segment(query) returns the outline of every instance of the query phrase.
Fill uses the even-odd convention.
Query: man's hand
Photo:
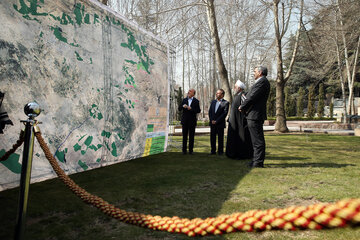
[[[212,120],[211,123],[215,125],[216,124],[216,120]]]
[[[241,112],[242,112],[241,108],[240,107],[237,109]]]

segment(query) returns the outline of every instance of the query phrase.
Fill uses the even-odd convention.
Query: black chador
[[[226,148],[226,155],[231,158],[238,159],[251,159],[253,155],[253,149],[250,134],[247,125],[247,121],[244,113],[240,112],[238,109],[245,97],[242,91],[241,93],[236,94],[233,100],[230,113],[229,119],[227,139]]]

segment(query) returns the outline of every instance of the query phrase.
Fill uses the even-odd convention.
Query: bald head
[[[191,98],[195,95],[196,92],[195,89],[191,88],[192,89],[189,89],[188,93],[188,97]]]

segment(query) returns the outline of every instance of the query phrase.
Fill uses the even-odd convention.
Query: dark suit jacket
[[[214,120],[216,121],[216,126],[221,127],[226,127],[225,123],[225,119],[228,113],[229,107],[229,102],[223,99],[222,99],[217,111],[215,114],[215,109],[217,100],[213,100],[211,103],[209,110],[209,120],[210,120],[209,124],[211,127],[211,121]]]
[[[190,104],[191,109],[192,110],[190,110],[183,108],[183,104],[188,105],[188,98],[184,98],[181,105],[178,108],[179,111],[183,111],[181,122],[182,125],[186,124],[192,126],[196,126],[197,122],[197,113],[200,113],[201,111],[199,103],[199,99],[198,101],[194,96],[191,105]]]
[[[246,100],[241,103],[240,109],[246,113],[246,118],[249,120],[254,120],[263,121],[267,119],[266,106],[270,90],[270,84],[268,80],[265,76],[262,76],[261,78],[257,80],[255,84],[251,87],[249,91],[246,95]]]

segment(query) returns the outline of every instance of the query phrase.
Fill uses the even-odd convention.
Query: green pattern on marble
[[[85,6],[84,6],[80,3],[76,3],[75,6],[74,11],[76,23],[79,25],[81,25],[83,22],[87,24],[90,24],[90,17],[88,13],[85,13]]]
[[[90,136],[85,140],[84,144],[87,146],[90,146],[91,142],[92,142],[93,138],[94,137]]]
[[[83,57],[82,59],[77,51],[75,51],[76,56],[77,60],[82,61],[83,61]]]
[[[65,154],[67,153],[68,149],[66,148],[62,151],[57,151],[55,155],[60,162],[64,163],[65,161]]]
[[[74,148],[75,153],[76,152],[80,150],[81,148],[81,146],[77,143],[73,146]]]
[[[101,134],[101,136],[105,136],[106,138],[110,138],[111,134],[111,132],[106,132],[108,131],[103,130]]]
[[[32,20],[36,21],[40,23],[40,20],[37,18],[32,18],[28,15],[39,16],[47,16],[48,14],[49,13],[44,13],[38,12],[38,9],[42,7],[37,3],[44,3],[44,0],[28,0],[28,1],[30,4],[30,6],[27,5],[24,0],[19,0],[20,5],[20,9],[17,4],[13,4],[14,9],[18,12],[22,14],[23,18],[27,19],[28,20]]]
[[[91,117],[95,119],[96,117],[99,120],[101,120],[103,117],[102,113],[99,110],[97,105],[95,104],[94,103],[91,107],[91,109],[89,109],[90,115]]]
[[[147,55],[146,50],[146,46],[141,46],[138,44],[134,35],[129,29],[124,26],[126,25],[122,25],[122,27],[123,31],[127,33],[128,39],[127,43],[125,42],[121,43],[120,45],[123,47],[128,48],[132,51],[135,51],[139,59],[138,64],[137,62],[138,68],[138,69],[142,68],[144,70],[149,74],[150,74],[149,66],[154,64],[153,60]]]
[[[82,136],[81,136],[79,140],[78,141],[78,142],[82,140],[87,134],[86,134]]]
[[[112,149],[111,154],[115,157],[119,156],[117,154],[117,148],[115,142],[113,142],[111,146],[112,146]]]
[[[125,140],[125,138],[120,135],[122,134],[118,133],[117,135],[120,139],[121,140]]]
[[[22,166],[19,162],[20,155],[16,153],[12,153],[7,160],[3,161],[0,162],[3,165],[12,172],[16,174],[20,174],[21,172],[21,166]],[[0,157],[4,155],[6,153],[5,149],[1,149],[0,152]]]
[[[94,14],[94,17],[93,24],[100,23],[99,16],[96,14]]]
[[[80,160],[79,159],[78,164],[83,170],[87,170],[88,168],[87,164],[83,162]]]
[[[109,140],[97,145],[92,144],[94,139],[93,136],[82,135],[78,137],[78,142],[73,147],[74,151],[85,155],[89,149],[96,151],[104,146],[115,157],[119,156],[125,144],[125,139],[131,140],[130,136],[135,127],[134,120],[129,117],[129,109],[134,109],[136,105],[135,101],[128,97],[133,94],[134,88],[136,88],[134,71],[138,70],[142,70],[149,74],[154,61],[147,55],[147,46],[142,46],[136,38],[136,35],[119,20],[114,17],[106,16],[101,12],[101,16],[95,13],[87,13],[84,5],[75,1],[75,5],[71,4],[71,12],[50,11],[53,13],[40,12],[45,0],[27,0],[30,6],[27,5],[25,0],[19,0],[20,4],[13,4],[14,9],[21,14],[27,19],[41,21],[30,18],[36,16],[49,19],[54,23],[47,26],[56,39],[73,47],[80,47],[73,53],[77,60],[89,64],[93,64],[93,60],[90,56],[89,60],[82,58],[87,55],[83,53],[83,47],[76,43],[75,38],[71,43],[71,36],[78,36],[72,32],[68,32],[70,27],[77,28],[82,27],[86,24],[97,24],[106,21],[109,25],[120,26],[122,31],[128,36],[126,41],[117,45],[129,49],[133,52],[132,57],[136,55],[135,59],[125,59],[123,65],[124,81],[120,84],[114,85],[118,92],[115,100],[120,99],[119,109],[115,109],[121,114],[113,118],[121,127],[116,126],[108,132],[103,130],[100,135],[105,137]],[[104,117],[101,111],[106,111],[103,109],[100,110],[98,105],[103,106],[95,101],[97,104],[92,104],[89,110],[90,117],[98,121],[103,119]],[[64,58],[63,66],[59,64],[62,74],[67,77],[71,74],[74,66],[70,64],[66,64],[66,59]],[[56,156],[60,161],[65,162],[65,157],[68,148],[63,151],[57,151]],[[86,164],[79,160],[78,164],[85,169],[89,168]],[[93,91],[102,94],[102,89],[97,88]],[[42,31],[39,36],[41,38],[45,36]],[[74,62],[70,59],[68,63]],[[84,142],[81,141],[87,136]],[[124,82],[127,86],[122,86]],[[94,135],[96,140],[98,136]],[[96,160],[100,162],[100,158]],[[63,55],[68,57],[70,55]]]

